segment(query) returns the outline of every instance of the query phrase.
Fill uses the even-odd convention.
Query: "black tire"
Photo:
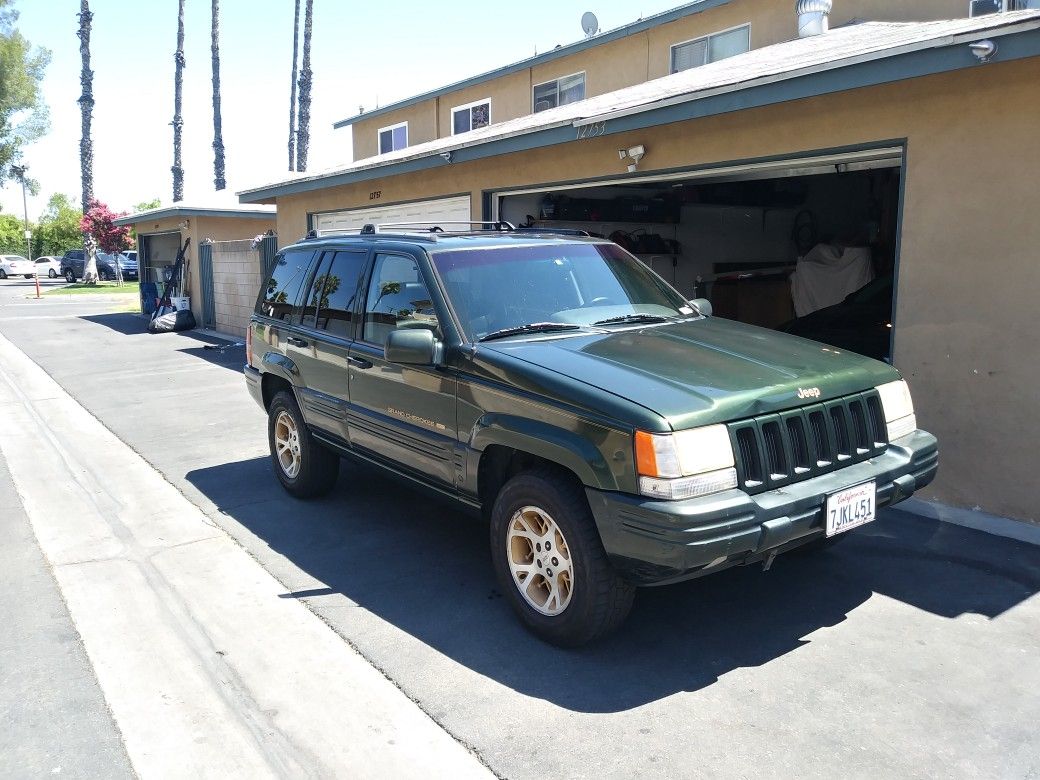
[[[75,283],[76,279],[74,272],[70,269],[65,271],[64,276],[67,282],[71,284],[71,283]]]
[[[316,441],[306,426],[295,397],[291,392],[281,391],[274,396],[268,411],[269,420],[268,434],[272,465],[279,480],[287,492],[298,498],[312,498],[324,495],[332,490],[337,480],[340,460],[339,456]],[[282,413],[289,416],[297,434],[298,471],[292,476],[283,466],[276,451],[276,429],[279,418]]]
[[[115,279],[115,276],[109,271],[101,271],[99,274],[99,279],[102,281],[111,281]]]
[[[579,484],[563,474],[546,467],[522,473],[509,480],[497,496],[492,512],[490,532],[493,562],[500,587],[524,625],[544,641],[563,647],[576,647],[605,636],[621,625],[630,611],[636,587],[620,577],[607,558],[586,498]],[[573,569],[569,603],[555,615],[543,614],[530,605],[514,580],[510,566],[509,529],[514,518],[524,507],[536,507],[550,516],[564,537]]]
[[[6,280],[8,277],[6,272],[2,269],[0,269],[0,280]]]
[[[52,268],[48,270],[48,277],[52,279],[57,278],[58,275],[56,271]]]

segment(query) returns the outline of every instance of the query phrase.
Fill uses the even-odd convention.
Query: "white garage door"
[[[314,215],[314,227],[320,234],[325,231],[361,229],[365,224],[374,224],[418,222],[429,224],[437,224],[455,221],[469,221],[471,218],[470,195],[400,204],[339,211]]]

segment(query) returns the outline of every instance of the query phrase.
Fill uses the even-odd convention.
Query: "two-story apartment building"
[[[1040,221],[1035,217],[1036,181],[1040,180],[1040,10],[1040,0],[703,0],[337,123],[353,128],[354,164],[239,193],[244,202],[277,204],[278,234],[284,244],[311,230],[352,229],[370,222],[487,220],[587,230],[622,242],[685,294],[711,297],[718,314],[777,328],[805,310],[790,277],[809,253],[858,258],[858,284],[870,278],[868,315],[849,327],[863,337],[858,349],[894,361],[914,387],[922,425],[941,436],[944,463],[930,496],[952,505],[1036,520],[1033,443],[1040,438],[1040,418],[1026,401],[1040,384],[1040,352],[1028,326],[1040,280]]]

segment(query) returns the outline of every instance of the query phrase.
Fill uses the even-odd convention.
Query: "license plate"
[[[831,537],[875,520],[876,498],[876,483],[871,481],[828,495],[826,503],[826,536]]]

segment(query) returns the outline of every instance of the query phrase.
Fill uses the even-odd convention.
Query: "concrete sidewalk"
[[[147,463],[113,435],[7,339],[0,336],[0,391],[8,400],[1,448],[40,546],[50,562],[137,773],[147,777],[276,777],[281,776],[428,777],[431,769],[455,777],[487,777],[487,769],[303,605],[287,596],[283,587]]]

